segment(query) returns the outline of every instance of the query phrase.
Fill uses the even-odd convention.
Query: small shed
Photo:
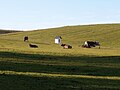
[[[62,37],[60,36],[56,36],[55,39],[55,43],[57,44],[61,44],[61,41]]]

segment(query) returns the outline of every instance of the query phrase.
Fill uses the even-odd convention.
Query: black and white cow
[[[100,43],[97,41],[87,41],[83,44],[85,45],[82,45],[82,47],[89,48],[99,46],[100,49]]]

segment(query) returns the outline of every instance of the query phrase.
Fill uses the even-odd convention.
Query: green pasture
[[[102,90],[100,89],[107,90],[119,90],[120,88],[119,84],[120,82],[120,57],[118,56],[104,56],[100,57],[90,56],[71,56],[67,55],[63,56],[63,55],[58,56],[56,55],[34,54],[27,54],[12,52],[2,52],[1,50],[0,55],[0,82],[1,80],[0,86],[2,90],[14,90],[12,89],[19,90],[27,90],[25,89],[34,90],[62,90],[66,89],[70,90],[75,89],[80,90],[78,89]]]
[[[108,25],[99,25],[77,26],[69,26],[58,28],[49,29],[43,30],[39,30],[22,32],[18,32],[5,34],[1,34],[0,37],[0,90],[66,90],[119,90],[120,88],[120,38],[120,24],[110,24]],[[99,41],[101,45],[101,46],[100,50],[98,47],[92,48],[82,48],[81,45],[88,40]],[[54,38],[57,36],[62,36],[62,43],[70,44],[74,48],[70,49],[64,49],[58,44],[54,44]],[[38,48],[31,48],[29,47],[29,43],[35,44],[38,45]],[[23,37],[27,35],[29,37],[29,41],[24,43],[23,38]]]

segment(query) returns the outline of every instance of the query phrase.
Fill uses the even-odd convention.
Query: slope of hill
[[[120,24],[110,24],[108,25],[97,25],[75,26],[68,26],[59,28],[55,28],[43,30],[39,30],[22,32],[18,32],[5,34],[1,34],[0,37],[0,89],[3,90],[42,90],[57,90],[59,87],[59,90],[74,90],[72,89],[81,90],[89,90],[119,90],[120,88],[120,46],[119,48],[120,42]],[[101,44],[101,49],[95,48],[85,48],[79,47],[80,44],[80,46],[87,40],[99,41]],[[54,44],[54,38],[57,36],[62,36],[62,42],[65,43],[70,44],[74,47],[71,49],[63,49],[60,45],[56,44]],[[38,48],[30,48],[28,43],[32,43],[38,45]],[[29,37],[29,41],[25,42],[23,41],[23,37],[27,35]]]
[[[17,31],[9,30],[1,30],[0,28],[0,34],[5,34],[10,33],[19,32],[21,31]]]
[[[90,40],[95,41],[99,41],[101,45],[102,50],[101,51],[101,52],[98,51],[100,54],[107,55],[111,52],[111,53],[116,52],[116,54],[120,54],[118,51],[120,49],[119,44],[120,46],[120,24],[102,24],[100,25],[92,25],[74,26],[67,26],[59,28],[55,28],[42,30],[38,30],[22,32],[12,33],[7,34],[3,35],[0,35],[0,42],[2,42],[0,46],[1,48],[5,48],[9,49],[13,48],[14,49],[26,50],[30,50],[28,46],[29,43],[33,43],[38,45],[39,47],[40,45],[40,49],[36,50],[39,52],[50,52],[59,53],[62,49],[63,48],[58,45],[54,44],[54,38],[57,36],[61,36],[62,38],[62,43],[71,44],[73,47],[74,48],[70,51],[72,52],[67,51],[68,50],[61,52],[64,53],[70,53],[74,52],[75,54],[77,50],[78,51],[77,54],[82,54],[82,53],[86,54],[90,53],[88,51],[80,50],[82,48],[78,47],[81,46],[85,41]],[[26,42],[28,43],[23,42],[23,37],[27,35],[28,37],[29,35],[29,42]],[[97,51],[91,51],[92,53],[96,54]],[[114,49],[116,51],[110,51],[110,50]],[[105,51],[106,49],[109,51]],[[93,50],[92,48],[91,50]],[[103,49],[104,51],[102,51]]]

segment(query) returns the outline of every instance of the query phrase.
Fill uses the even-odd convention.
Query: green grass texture
[[[120,90],[120,38],[120,24],[100,24],[96,25],[68,26],[57,28],[53,28],[49,29],[28,31],[20,32],[15,32],[4,34],[0,34],[0,90]],[[88,48],[83,48],[81,47],[84,42],[89,40],[92,41],[99,41],[101,45],[101,46],[100,50],[98,47]],[[55,45],[54,40],[56,36],[61,36],[62,38],[62,43],[64,43],[72,45],[73,49],[63,49],[60,44],[56,44]],[[33,44],[38,45],[38,48],[31,48],[29,47],[29,43]],[[28,36],[29,37],[29,41],[24,42],[23,40],[24,36]]]

